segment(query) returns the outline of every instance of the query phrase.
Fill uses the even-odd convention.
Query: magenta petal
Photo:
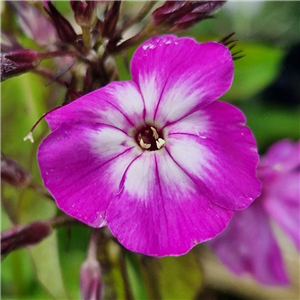
[[[279,177],[272,183],[266,183],[263,193],[261,197],[262,204],[268,213],[280,226],[284,231],[291,239],[300,252],[300,238],[299,234],[300,224],[300,208],[299,210],[300,202],[300,175],[299,171],[295,171],[290,174],[285,174]]]
[[[235,214],[225,231],[210,242],[209,243],[223,263],[232,271],[238,275],[245,273],[251,274],[260,282],[264,284],[275,285],[285,285],[289,282],[279,248],[271,229],[268,218],[258,202],[254,202],[251,206],[244,210]]]
[[[144,106],[142,97],[135,83],[131,81],[126,81],[122,82],[113,82],[102,88],[89,93],[65,106],[50,113],[46,118],[51,130],[54,130],[62,124],[71,122],[80,123],[101,123],[114,126],[127,132],[136,126],[144,124],[143,117]]]
[[[260,163],[258,170],[258,174],[263,183],[263,192],[261,196],[261,202],[264,208],[268,213],[281,227],[292,240],[298,250],[300,250],[299,231],[300,227],[299,216],[300,211],[299,207],[300,203],[300,159],[299,155],[300,151],[300,142],[295,143],[289,140],[283,140],[272,145]]]
[[[124,176],[121,193],[111,202],[107,211],[107,222],[111,231],[126,248],[133,251],[155,256],[180,255],[185,253],[198,243],[210,239],[218,234],[225,228],[233,213],[232,211],[225,210],[214,204],[205,197],[194,183],[173,161],[163,148],[160,152],[145,152],[131,163]]]
[[[200,188],[202,192],[215,203],[225,208],[235,210],[245,209],[260,194],[261,186],[260,182],[256,179],[256,169],[258,162],[258,157],[255,140],[249,128],[245,126],[245,118],[240,110],[229,104],[217,101],[183,119],[171,125],[167,126],[164,130],[167,136],[166,147],[170,154],[176,162],[184,171]]]
[[[121,131],[113,127],[105,125],[86,125],[80,124],[80,126],[64,124],[44,139],[39,149],[38,156],[39,166],[45,187],[49,190],[55,199],[59,208],[68,214],[93,227],[99,227],[105,224],[105,211],[112,197],[116,196],[119,191],[119,185],[124,172],[129,163],[139,154],[139,149],[134,148],[135,142]]]
[[[286,139],[277,142],[269,148],[267,153],[262,159],[258,170],[260,175],[264,178],[264,168],[268,168],[270,172],[277,173],[282,173],[292,171],[300,166],[300,142],[295,143],[290,140]]]
[[[197,43],[193,38],[178,38],[172,35],[166,35],[159,37],[155,37],[147,41],[137,49],[132,59],[131,66],[132,78],[139,86],[145,102],[146,116],[146,120],[154,120],[163,125],[177,120],[197,109],[211,103],[225,93],[231,85],[233,77],[233,71],[234,67],[231,55],[226,47],[218,43],[213,42],[203,43]]]

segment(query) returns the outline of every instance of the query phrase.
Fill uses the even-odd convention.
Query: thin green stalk
[[[136,23],[138,23],[143,20],[153,7],[158,1],[147,1],[140,11],[136,16],[136,17],[130,20],[122,26],[122,27],[116,34],[116,36],[121,35],[125,30],[131,26]]]
[[[132,290],[129,279],[129,277],[126,264],[125,255],[125,250],[122,248],[119,255],[119,265],[122,278],[124,286],[125,299],[128,300],[134,300],[134,298]]]
[[[144,281],[145,285],[149,298],[150,299],[161,300],[162,298],[159,282],[158,278],[159,278],[158,262],[155,258],[144,256],[143,255],[139,261],[140,268]]]

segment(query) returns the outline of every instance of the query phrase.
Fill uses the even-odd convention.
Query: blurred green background
[[[235,32],[235,38],[239,40],[235,51],[242,50],[245,57],[235,62],[235,77],[231,90],[221,99],[235,104],[242,109],[255,136],[261,154],[274,142],[283,138],[299,139],[300,69],[300,2],[271,1],[263,2],[240,2],[228,2],[212,19],[207,20],[180,34],[186,36],[194,36],[198,41],[220,40],[231,32]],[[80,267],[85,258],[91,229],[83,226],[74,226],[70,228],[59,228],[52,235],[37,246],[16,251],[4,258],[2,262],[2,299],[79,299],[79,273]],[[32,173],[34,180],[41,184],[36,158],[36,153],[39,143],[48,132],[46,124],[43,120],[34,133],[35,144],[22,140],[40,116],[63,101],[66,90],[54,83],[48,85],[48,81],[35,74],[26,74],[1,83],[1,100],[2,151]],[[159,282],[163,299],[194,299],[201,288],[202,276],[201,269],[195,257],[195,250],[187,255],[177,258],[149,259],[141,269],[137,256],[126,252],[125,259],[133,292],[136,299],[155,299],[150,290],[152,276],[159,276],[155,282]],[[3,183],[1,192],[2,200],[1,220],[2,231],[16,224],[23,224],[36,220],[51,218],[57,213],[57,207],[53,203],[31,189],[18,189]],[[124,283],[120,271],[118,259],[114,259],[115,246],[111,244],[112,260],[112,274],[117,290],[118,299],[125,299]],[[2,5],[1,17],[4,28],[9,28],[15,34],[20,34],[15,17]],[[143,3],[127,1],[123,8],[123,13],[129,17],[138,10]],[[130,78],[122,57],[117,57],[121,80]],[[72,20],[72,14],[67,1],[57,3],[57,7]],[[143,275],[143,267],[152,270],[150,275]],[[25,36],[19,38],[30,45]],[[132,55],[134,49],[129,49],[128,56]]]

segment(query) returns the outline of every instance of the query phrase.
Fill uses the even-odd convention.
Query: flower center
[[[161,149],[165,143],[165,140],[160,137],[158,132],[157,129],[152,126],[147,126],[141,129],[137,135],[136,140],[137,138],[137,142],[142,149],[145,149],[151,151],[155,151]]]

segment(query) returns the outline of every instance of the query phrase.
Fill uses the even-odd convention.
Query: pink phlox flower
[[[13,8],[16,13],[17,19],[20,27],[27,36],[33,40],[38,44],[42,46],[47,46],[45,45],[53,44],[57,41],[58,37],[54,26],[50,22],[33,4],[26,1],[12,1],[7,4]]]
[[[227,229],[220,235],[210,242],[210,244],[218,256],[227,267],[235,273],[239,275],[243,273],[251,274],[255,279],[264,284],[275,285],[283,285],[289,282],[279,247],[274,235],[271,225],[271,220],[275,221],[281,228],[284,234],[288,236],[299,251],[299,203],[300,197],[299,193],[300,173],[300,142],[295,143],[289,140],[283,140],[274,144],[268,151],[261,161],[258,170],[258,176],[262,183],[262,194],[254,203],[245,210],[236,214],[231,221]]]
[[[38,160],[45,187],[51,192],[61,210],[93,227],[108,226],[114,236],[129,250],[155,256],[178,255],[186,253],[196,244],[213,238],[225,228],[235,211],[246,208],[260,194],[260,183],[255,176],[258,159],[256,144],[250,129],[245,126],[245,118],[241,111],[229,104],[216,100],[230,88],[233,78],[233,63],[231,55],[226,47],[216,42],[198,43],[193,38],[178,38],[172,35],[151,38],[137,49],[131,61],[132,81],[113,82],[102,88],[88,94],[49,114],[47,120],[52,132],[42,143],[38,152]]]

